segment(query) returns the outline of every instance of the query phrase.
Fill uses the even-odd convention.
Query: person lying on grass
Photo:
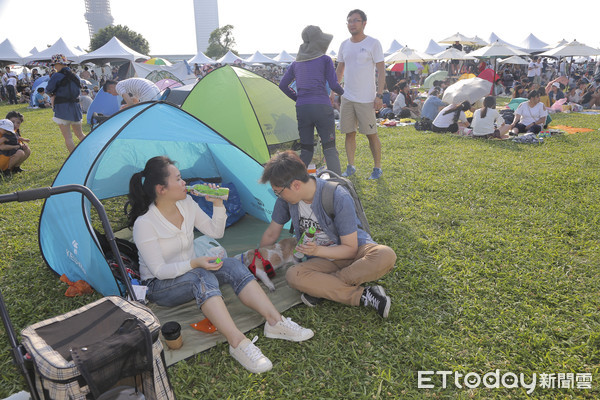
[[[284,226],[290,219],[298,238],[307,230],[312,227],[316,228],[315,241],[296,247],[300,252],[307,256],[307,260],[288,269],[286,275],[289,286],[302,292],[301,298],[304,303],[311,307],[326,299],[353,306],[365,305],[374,308],[382,318],[388,318],[391,301],[381,286],[361,286],[361,284],[379,279],[394,267],[397,254],[389,247],[375,243],[369,234],[360,228],[354,205],[354,201],[346,189],[340,186],[335,189],[333,202],[334,206],[334,216],[328,216],[320,199],[326,180],[309,176],[305,165],[295,152],[288,151],[275,155],[265,166],[260,182],[265,183],[269,182],[277,198],[272,215],[272,221],[261,238],[260,246],[273,245],[278,239]]]
[[[230,354],[247,370],[254,373],[266,372],[272,368],[272,363],[254,343],[257,338],[251,341],[237,328],[223,300],[219,285],[229,283],[242,303],[256,311],[265,318],[264,333],[266,337],[300,342],[311,338],[314,334],[312,330],[304,328],[279,313],[251,273],[239,260],[232,258],[219,260],[215,257],[197,257],[194,252],[194,227],[206,235],[216,238],[222,237],[225,229],[226,213],[222,199],[207,197],[214,205],[212,218],[207,216],[187,193],[185,183],[173,161],[161,155],[147,161],[144,170],[133,175],[130,181],[129,198],[131,209],[129,216],[129,227],[133,226],[133,237],[139,251],[141,282],[148,287],[147,298],[161,306],[171,307],[195,300],[202,312],[228,341]]]

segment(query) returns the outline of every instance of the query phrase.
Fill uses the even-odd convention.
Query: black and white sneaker
[[[391,304],[391,298],[386,295],[384,288],[378,285],[379,286],[369,286],[364,289],[361,299],[364,306],[369,306],[374,308],[382,318],[387,318]]]
[[[310,307],[314,307],[321,303],[323,300],[322,298],[314,297],[305,293],[301,293],[301,299],[304,304]]]

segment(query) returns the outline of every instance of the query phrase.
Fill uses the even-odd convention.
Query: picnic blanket
[[[212,333],[205,333],[196,330],[189,325],[195,323],[205,318],[195,302],[194,300],[176,307],[162,307],[152,303],[148,305],[158,318],[161,324],[171,321],[177,321],[181,326],[181,332],[183,339],[183,346],[177,350],[170,350],[162,338],[165,351],[165,361],[168,366],[191,357],[218,344],[226,341],[224,336],[218,332]],[[226,229],[223,238],[217,240],[226,250],[227,254],[231,257],[257,246],[261,236],[269,224],[247,214],[240,221]],[[227,307],[238,328],[245,333],[255,328],[263,325],[265,321],[262,316],[242,304],[229,285],[223,285],[221,289]],[[267,295],[280,313],[296,305],[301,303],[299,291],[289,287],[285,279],[285,272],[288,266],[277,270],[275,278],[271,279],[276,288],[275,292],[270,292],[263,286]],[[117,236],[124,239],[131,240],[131,232],[128,228],[115,234]],[[287,232],[279,239],[291,236]]]
[[[594,129],[586,128],[574,127],[563,125],[552,125],[551,128],[561,130],[569,134],[582,133],[594,131]]]

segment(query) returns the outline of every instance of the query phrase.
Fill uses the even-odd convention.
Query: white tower
[[[109,0],[85,0],[86,13],[84,15],[86,19],[88,26],[90,37],[90,39],[100,30],[112,24],[114,20],[111,13]]]
[[[196,30],[197,52],[205,52],[208,47],[208,41],[211,33],[219,27],[218,14],[218,7],[217,0],[194,0],[194,10]]]

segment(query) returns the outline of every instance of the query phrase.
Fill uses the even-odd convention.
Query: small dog
[[[234,257],[239,260],[254,273],[257,278],[261,280],[270,291],[275,291],[275,286],[269,278],[275,275],[274,271],[282,266],[292,262],[296,263],[295,259],[293,255],[293,251],[297,244],[296,238],[286,238],[276,243],[276,244],[249,250]],[[259,256],[255,254],[256,251],[267,262],[271,262],[272,270],[269,267],[266,272],[263,262]],[[251,266],[254,261],[255,273]]]

